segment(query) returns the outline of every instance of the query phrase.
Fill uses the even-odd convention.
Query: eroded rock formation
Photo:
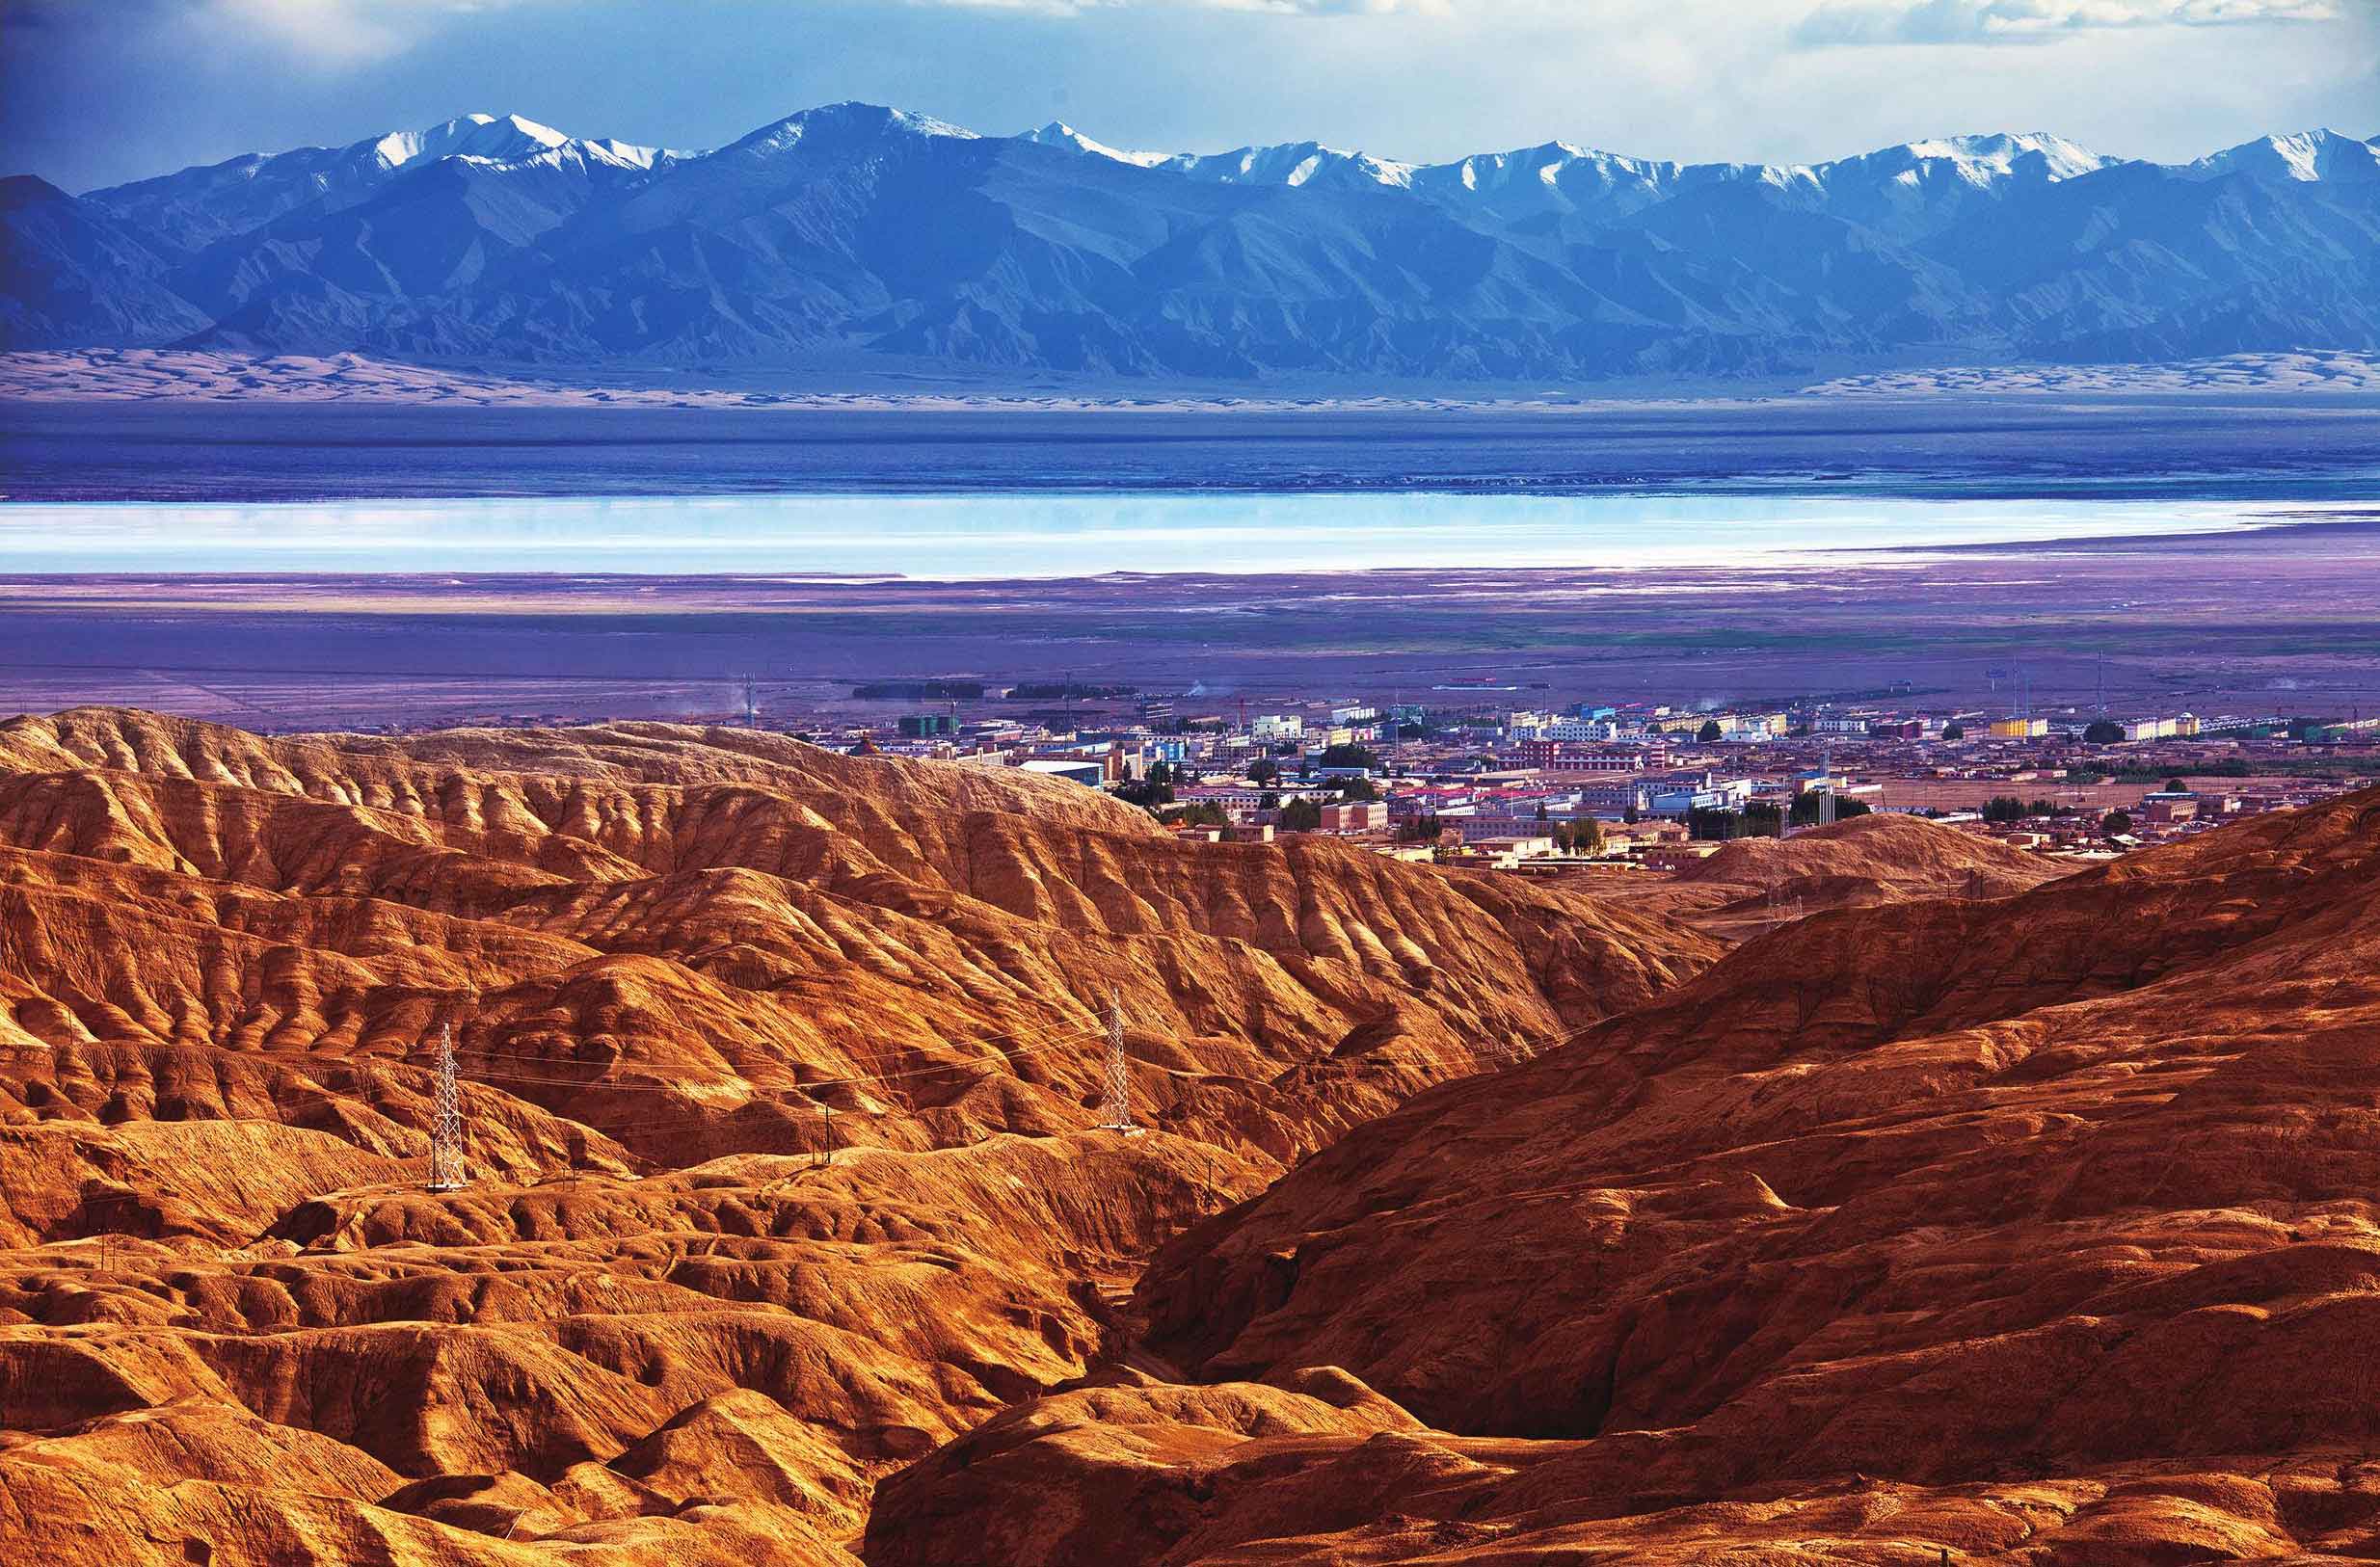
[[[1961,1558],[2087,1564],[2380,1554],[2380,790],[2234,827],[1995,901],[1957,898],[1821,915],[1753,940],[1686,986],[1537,1059],[1424,1093],[1163,1250],[1139,1289],[1153,1348],[1201,1383],[1342,1367],[1439,1433],[1393,1438],[1431,1476],[1334,1514],[1325,1470],[1392,1438],[1351,1428],[1281,1458],[1259,1444],[1145,1431],[1131,1467],[1221,1499],[1182,1530],[1151,1532],[1145,1560],[1247,1560],[1224,1537],[1300,1538],[1289,1560],[1705,1560],[1933,1561],[1945,1547]],[[1118,1482],[1038,1440],[1041,1490],[1061,1495]],[[924,1506],[877,1510],[888,1559],[923,1559]],[[965,1443],[887,1494],[926,1494]],[[984,1445],[1030,1418],[1014,1413],[968,1440]]]
[[[62,1562],[849,1561],[877,1482],[1013,1405],[1132,1357],[1116,1307],[1157,1244],[1424,1087],[1530,1054],[1691,976],[1718,951],[1698,934],[1577,894],[1401,864],[1336,844],[1192,845],[1079,785],[965,767],[844,758],[770,735],[642,725],[545,732],[275,739],[126,711],[88,710],[0,725],[0,1554]],[[423,1191],[435,1040],[449,1029],[459,1052],[470,1186]],[[1137,1137],[1096,1131],[1110,1000],[1123,1010]]]

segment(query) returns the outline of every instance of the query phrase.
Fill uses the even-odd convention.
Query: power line
[[[458,1047],[459,1054],[486,1059],[516,1060],[556,1067],[585,1064],[557,1058],[548,1054],[498,1050],[489,1047],[475,1047],[468,1045]],[[997,1046],[1005,1041],[1039,1040],[1046,1044],[1051,1037],[1047,1027],[1033,1027],[994,1034],[937,1042],[952,1046],[985,1045]],[[881,1076],[855,1076],[846,1078],[816,1079],[809,1086],[820,1086],[842,1083],[859,1083],[883,1080]],[[1098,1024],[1083,1024],[1069,1031],[1075,1036],[1098,1032]],[[601,1064],[609,1067],[625,1057]],[[353,1059],[379,1059],[359,1057]]]
[[[292,1076],[340,1069],[430,1075],[433,1080],[433,1181],[451,1173],[456,1187],[468,1182],[461,1161],[460,1087],[466,1080],[505,1091],[508,1084],[687,1098],[685,1089],[671,1085],[543,1076],[495,1071],[474,1071],[468,1078],[445,1076],[452,1067],[450,1029],[442,1030],[439,1064],[427,1067],[383,1057],[309,1057],[303,1064],[261,1057],[260,1053],[215,1045],[179,1042],[81,1042],[96,1048],[148,1052],[200,1051],[233,1057],[257,1068]],[[912,1080],[947,1073],[982,1070],[1096,1037],[1100,1029],[1084,1025],[984,1059],[948,1063],[876,1076],[818,1079],[794,1085],[802,1090]],[[571,1113],[562,1118],[606,1135],[615,1130],[677,1126],[675,1118],[593,1119]],[[438,1168],[441,1124],[449,1129],[453,1161],[450,1172]],[[0,1048],[34,1050],[42,1047],[8,1042]],[[534,1107],[551,1114],[563,1114],[527,1100]],[[452,1092],[451,1119],[446,1097]]]
[[[873,1076],[812,1079],[791,1085],[805,1092],[825,1087],[869,1085],[914,1079],[945,1073],[986,1069],[1097,1036],[1101,1029],[1084,1026],[1009,1050],[998,1050],[990,1057],[946,1063]],[[655,1093],[683,1096],[684,1089],[668,1084],[625,1082],[543,1076],[473,1068],[469,1080],[532,1084],[633,1093]],[[407,1063],[389,1063],[409,1072],[424,1070]],[[518,1055],[504,1058],[535,1061],[543,1058]],[[570,1063],[547,1060],[546,1064],[561,1067]]]

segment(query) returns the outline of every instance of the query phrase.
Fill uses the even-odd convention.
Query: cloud
[[[526,0],[111,0],[118,28],[171,47],[196,49],[202,57],[260,53],[311,74],[339,75],[373,66],[411,51],[435,34],[474,15],[521,4]],[[2,0],[12,24],[88,25],[93,13],[74,0]]]
[[[414,40],[401,14],[389,14],[390,8],[361,5],[353,0],[212,0],[201,9],[201,24],[229,27],[272,43],[308,65],[327,69],[347,69],[384,60],[410,47]]]
[[[1150,11],[1164,9],[1219,11],[1281,16],[1367,16],[1410,15],[1432,17],[1458,17],[1512,9],[1508,0],[904,0],[904,4],[1050,16],[1072,16],[1132,9]]]
[[[1795,31],[1796,41],[1806,45],[2036,43],[2082,32],[2166,27],[2207,27],[2339,20],[2342,13],[2338,0],[1831,0],[1808,14]]]

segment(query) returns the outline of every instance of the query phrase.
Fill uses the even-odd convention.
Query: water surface
[[[1917,499],[1897,496],[1777,494],[1062,493],[1000,493],[328,500],[308,503],[26,502],[0,514],[0,572],[702,573],[882,576],[937,579],[1088,576],[1115,572],[1254,572],[1500,567],[1721,567],[1802,563],[1822,552],[1874,553],[1920,547],[2229,531],[2284,518],[2280,507],[2222,500]],[[2329,508],[2290,507],[2290,520]]]

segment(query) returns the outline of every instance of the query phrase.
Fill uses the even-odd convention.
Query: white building
[[[1617,723],[1606,720],[1563,719],[1550,721],[1538,726],[1534,735],[1514,738],[1532,738],[1562,743],[1607,742],[1618,739],[1620,731]]]
[[[1046,776],[1063,778],[1094,787],[1100,787],[1105,783],[1105,766],[1097,760],[1035,759],[1021,763],[1022,770]]]
[[[1265,744],[1297,741],[1302,737],[1304,730],[1303,719],[1297,715],[1260,715],[1250,724],[1250,735],[1256,742]]]

